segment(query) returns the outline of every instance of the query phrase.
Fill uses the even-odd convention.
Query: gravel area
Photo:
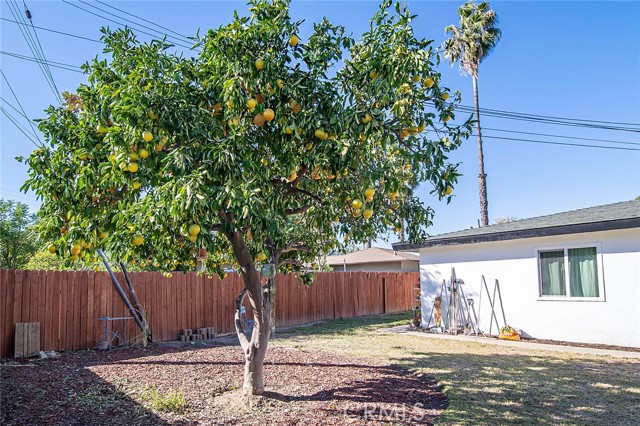
[[[380,361],[322,352],[307,352],[297,349],[275,347],[269,349],[265,365],[266,394],[262,397],[245,398],[241,394],[243,368],[241,351],[237,346],[194,348],[154,347],[107,352],[89,351],[63,354],[59,359],[23,361],[5,360],[0,370],[2,425],[214,425],[221,424],[264,425],[423,424],[431,424],[449,404],[440,387],[429,377],[388,366]],[[186,397],[186,408],[167,412],[156,408],[150,394],[165,395],[174,390]]]

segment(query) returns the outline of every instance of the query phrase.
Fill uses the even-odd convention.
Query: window
[[[598,265],[599,247],[571,247],[545,250],[545,249],[538,250],[538,260],[541,297],[562,298],[586,298],[597,299],[601,298],[602,292],[601,288],[602,282],[600,271],[601,266]]]

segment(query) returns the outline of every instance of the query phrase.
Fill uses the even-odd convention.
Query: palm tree
[[[481,62],[489,55],[500,39],[501,31],[495,26],[498,22],[497,14],[492,10],[487,2],[478,3],[468,2],[459,8],[460,26],[451,25],[445,28],[445,33],[452,36],[444,44],[444,55],[453,63],[460,61],[460,68],[463,74],[471,74],[473,80],[474,98],[478,147],[479,169],[479,187],[481,222],[483,227],[489,224],[488,216],[488,206],[486,182],[486,174],[484,170],[484,160],[478,98],[478,69]]]

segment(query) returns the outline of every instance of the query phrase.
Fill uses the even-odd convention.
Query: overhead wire
[[[158,35],[150,33],[135,27],[123,23],[97,13],[93,12],[75,4],[67,0],[61,0],[65,3],[69,5],[84,11],[85,12],[106,20],[115,23],[119,25],[127,26],[135,30],[140,33],[147,35],[154,38],[158,38]],[[189,49],[193,48],[175,41],[171,41],[172,44]]]
[[[125,14],[133,17],[137,19],[151,24],[166,31],[174,34],[182,39],[181,41],[188,43],[193,42],[189,37],[183,35],[163,26],[158,24],[154,22],[125,11],[109,4],[98,0],[94,1],[107,7],[118,11]],[[140,26],[157,32],[163,35],[167,35],[167,34],[150,27],[144,25],[128,19],[117,15],[115,13],[112,15],[129,22],[130,22]],[[97,6],[93,6],[93,7],[106,13],[111,13],[103,9],[98,8]],[[81,0],[79,0],[83,3],[88,4]]]
[[[31,52],[36,58],[41,59],[37,50],[35,46],[35,41],[31,35],[29,31],[28,25],[24,20],[21,15],[19,7],[14,0],[13,4],[11,0],[7,2],[9,9],[15,20],[23,22],[25,29],[23,26],[19,26],[19,29],[23,36]],[[37,63],[46,80],[50,88],[53,92],[57,99],[58,96],[57,92],[54,86],[50,80],[43,63]],[[14,11],[14,7],[16,8]]]
[[[602,139],[583,137],[578,137],[563,135],[557,135],[545,133],[541,133],[520,131],[504,129],[500,129],[487,127],[482,127],[482,130],[489,130],[493,131],[510,133],[530,135],[537,136],[543,136],[556,138],[589,141],[602,142],[616,144],[631,145],[635,145],[640,146],[640,142],[631,142]]]
[[[3,97],[1,95],[0,97],[0,101],[4,102],[18,114],[24,118],[29,122],[30,122],[27,116],[26,116],[18,109]],[[40,140],[38,135],[32,131],[31,130],[30,134],[37,138],[40,143],[42,143],[42,141]]]
[[[30,141],[37,147],[41,147],[30,135],[28,129],[24,127],[3,107],[0,104],[0,112],[4,113],[5,116],[13,123],[16,128],[22,132],[25,136]]]
[[[19,107],[22,112],[22,116],[27,120],[32,130],[38,141],[42,143],[40,139],[33,123],[29,118],[26,113],[26,112],[12,87],[3,70],[0,68],[0,73],[5,81],[11,92]],[[0,98],[6,102],[6,103],[17,111],[17,109],[6,100],[0,96]]]
[[[83,74],[85,73],[78,67],[73,65],[52,61],[46,61],[48,65],[54,67],[66,70]],[[0,54],[6,55],[12,57],[19,59],[40,63],[44,61],[43,60],[36,58],[24,55],[17,54],[12,52],[0,51]]]
[[[508,119],[556,125],[560,125],[572,127],[580,127],[597,129],[602,130],[610,130],[640,133],[640,127],[636,128],[632,127],[626,127],[600,124],[600,122],[596,122],[589,120],[583,120],[582,122],[566,121],[565,119],[543,118],[539,118],[534,116],[518,113],[503,113],[493,112],[480,108],[480,115],[504,119]],[[459,111],[468,113],[475,114],[475,108],[463,105],[454,105]],[[632,124],[632,126],[640,126],[640,124]]]
[[[56,30],[40,26],[36,26],[32,24],[33,27],[41,30],[67,36],[85,40],[100,44],[102,44],[101,40],[94,39],[87,37]],[[29,26],[27,24],[6,18],[0,17],[0,20],[13,23],[24,26]]]
[[[32,15],[26,4],[25,0],[23,0],[23,4],[25,8],[25,13],[31,24],[32,29],[38,46],[43,59],[44,59],[47,72],[56,91],[59,102],[62,103],[62,100],[60,92],[56,84],[50,68],[48,65],[46,56],[37,32],[33,24],[33,20]]]
[[[536,140],[517,138],[512,138],[489,135],[483,135],[483,138],[503,140],[522,142],[529,143],[534,143],[565,146],[584,147],[590,148],[609,149],[614,150],[635,151],[640,152],[640,148],[632,148],[612,146],[608,146],[585,144],[579,144],[559,142],[547,141]]]

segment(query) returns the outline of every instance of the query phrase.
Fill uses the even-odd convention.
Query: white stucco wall
[[[521,329],[532,337],[546,339],[640,347],[640,228],[599,232],[443,247],[423,248],[420,252],[423,327],[429,322],[434,297],[438,294],[443,279],[449,280],[451,268],[455,266],[456,276],[464,280],[464,288],[467,298],[473,298],[478,309],[481,278],[483,274],[491,292],[495,279],[499,280],[506,317],[508,324]],[[604,301],[584,301],[573,299],[559,301],[543,300],[539,297],[538,267],[536,249],[563,246],[572,244],[599,245],[602,253],[598,265],[603,271]],[[479,317],[480,328],[486,333],[489,329],[489,302],[484,292]],[[498,312],[498,319],[502,327],[502,315]],[[494,324],[493,333],[497,330]]]

